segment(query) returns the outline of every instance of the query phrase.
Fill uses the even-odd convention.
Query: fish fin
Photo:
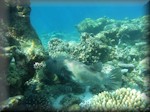
[[[102,62],[98,62],[94,64],[89,66],[90,70],[95,71],[101,72],[102,68]]]
[[[104,76],[103,79],[104,77],[103,83],[106,88],[110,90],[114,90],[120,88],[122,84],[122,74],[120,68],[117,68],[110,71],[110,73],[106,74],[104,74]]]

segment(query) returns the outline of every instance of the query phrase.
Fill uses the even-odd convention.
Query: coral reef
[[[82,86],[80,86],[75,84],[68,83],[70,84],[56,84],[49,86],[51,85],[46,85],[44,82],[36,80],[37,79],[32,79],[26,83],[26,91],[25,91],[23,103],[25,110],[33,111],[53,111],[64,110],[68,110],[69,107],[75,104],[80,104],[78,103],[82,100],[73,94],[80,94],[84,92],[84,88],[78,88]]]
[[[55,57],[58,55],[63,54],[69,54],[71,58],[73,58],[80,61],[81,62],[85,63],[86,64],[96,63],[96,62],[100,61],[104,61],[108,60],[108,55],[110,51],[110,47],[105,44],[106,43],[101,42],[101,40],[97,40],[96,42],[96,39],[88,35],[84,35],[88,37],[80,37],[83,38],[87,38],[85,39],[81,39],[84,40],[77,44],[75,43],[66,43],[59,39],[54,39],[50,40],[49,45],[49,52],[50,50],[49,54],[50,56]]]
[[[84,32],[96,34],[102,30],[103,30],[104,26],[110,22],[112,21],[106,21],[108,20],[104,17],[105,18],[100,18],[96,20],[92,20],[91,18],[87,18],[80,23],[76,26],[79,32]]]
[[[143,93],[141,93],[141,92],[134,89],[126,88],[121,88],[113,92],[109,92],[105,91],[94,96],[90,99],[81,103],[80,102],[80,106],[82,110],[95,111],[134,111],[132,110],[137,111],[146,110],[150,107],[148,107],[148,103],[149,103],[147,98],[149,98]]]
[[[62,55],[69,54],[69,53],[73,52],[73,50],[75,46],[72,45],[74,44],[67,43],[60,39],[56,38],[52,38],[48,43],[48,47],[51,52],[49,52],[49,54],[51,57],[55,57],[61,54]]]
[[[147,58],[148,61],[148,52],[149,50],[146,39],[146,35],[148,35],[148,32],[146,28],[148,22],[147,20],[148,16],[144,16],[136,19],[130,19],[132,20],[127,19],[123,20],[115,20],[107,18],[107,22],[100,31],[96,32],[96,33],[91,31],[94,30],[87,24],[86,23],[87,19],[83,22],[81,22],[86,31],[85,31],[81,28],[80,30],[79,26],[81,27],[83,26],[78,25],[78,27],[80,33],[80,42],[72,43],[74,42],[66,42],[60,39],[59,40],[55,39],[50,40],[48,45],[49,47],[49,55],[53,57],[57,57],[59,55],[66,55],[70,57],[68,58],[72,58],[90,66],[96,64],[94,63],[103,62],[101,71],[105,73],[107,73],[113,69],[118,67],[121,68],[121,72],[123,73],[122,78],[123,82],[122,87],[130,88],[140,90],[144,92],[148,95],[149,93],[149,85],[148,80],[144,80],[148,77],[148,68],[149,64],[148,63],[146,64],[143,58]],[[95,93],[99,92],[102,91],[95,87],[91,88],[91,90],[94,94]],[[55,46],[54,41],[56,41],[56,45]],[[92,20],[93,21],[95,21],[90,19],[92,25]],[[89,26],[89,30],[87,30],[88,28]],[[94,23],[93,24],[96,24],[96,22]],[[85,26],[83,24],[84,22]]]
[[[87,40],[81,41],[81,42],[78,46],[74,51],[73,53],[72,53],[75,58],[76,56],[78,60],[86,64],[89,64],[99,62],[99,61],[104,62],[108,60],[109,59],[108,55],[109,57],[108,53],[109,55],[111,48],[110,50],[109,46],[104,43],[100,40],[97,39],[90,36],[88,37],[90,38],[85,39]]]
[[[108,40],[110,36],[111,39],[119,40],[120,38],[122,41],[123,42],[131,42],[128,40],[137,40],[137,38],[143,37],[145,32],[142,28],[146,26],[148,16],[147,18],[147,16],[131,20],[127,19],[123,20],[118,20],[110,19],[105,17],[97,19],[98,20],[93,20],[89,18],[87,18],[77,25],[77,27],[78,31],[82,33],[82,32],[93,33],[93,34],[99,36],[97,35],[106,36]]]
[[[29,93],[25,93],[25,97],[24,102],[25,110],[30,111],[36,111],[34,110],[39,111],[44,111],[53,110],[53,108],[51,106],[50,101],[49,103],[48,98],[44,93],[40,92],[37,92],[31,91],[35,93],[31,93],[29,90]]]
[[[28,111],[37,111],[41,112],[46,111],[57,111],[61,110],[66,111],[78,111],[82,110],[93,111],[115,111],[119,110],[132,111],[141,111],[149,109],[147,98],[149,94],[149,83],[146,79],[149,75],[148,70],[149,62],[147,41],[147,37],[150,33],[146,28],[149,23],[148,18],[150,16],[146,16],[135,19],[116,20],[107,18],[105,17],[94,20],[88,18],[79,23],[76,27],[80,34],[80,41],[78,42],[71,41],[67,42],[63,40],[65,34],[58,33],[54,35],[51,35],[52,39],[48,43],[48,54],[44,49],[36,33],[30,23],[30,13],[31,9],[29,5],[29,0],[0,0],[0,9],[3,13],[0,13],[0,86],[1,89],[0,94],[0,111],[6,110],[13,111],[19,110]],[[93,76],[98,77],[96,73],[103,73],[98,76],[102,81],[101,85],[98,80],[97,82],[100,86],[104,83],[107,87],[107,92],[105,89],[101,88],[96,85],[90,88],[94,81],[92,80]],[[83,75],[82,79],[78,78],[76,82],[69,80],[70,72],[65,71],[70,70],[77,74]],[[81,84],[78,81],[85,82],[87,78],[90,83],[89,88],[85,83]],[[115,91],[111,91],[112,84],[119,85],[119,89],[115,87]],[[62,55],[66,57],[65,61],[55,59]],[[68,69],[65,70],[61,65],[67,63]],[[48,61],[51,57],[56,60],[49,60],[51,61],[48,66]],[[68,80],[63,80],[61,76]],[[118,81],[110,82],[114,79]],[[8,12],[8,16],[4,14]],[[117,75],[112,74],[117,72]],[[74,68],[76,64],[77,68]],[[108,79],[105,81],[102,79]]]
[[[97,20],[95,20],[95,21],[90,19],[92,25],[93,24],[98,24],[99,20],[102,24],[104,20],[108,22],[104,22],[105,24],[102,29],[95,34],[91,32],[85,31],[81,31],[81,35],[80,37],[81,41],[77,43],[67,42],[64,41],[60,39],[54,39],[50,40],[48,45],[49,47],[49,55],[51,56],[55,56],[59,54],[68,54],[73,58],[78,60],[86,64],[92,64],[100,61],[105,62],[106,62],[113,59],[117,59],[126,63],[130,62],[135,59],[137,61],[146,54],[148,50],[145,37],[147,31],[143,30],[143,27],[146,26],[147,20],[146,21],[147,16],[131,20],[115,20],[107,18],[101,18]],[[85,21],[81,22],[81,24],[85,24],[87,30],[88,28],[88,22],[86,18]],[[83,27],[85,26],[83,25],[79,25],[79,26]],[[89,31],[91,28],[89,24],[89,26]],[[140,43],[141,40],[144,43]],[[137,52],[140,50],[142,52]]]

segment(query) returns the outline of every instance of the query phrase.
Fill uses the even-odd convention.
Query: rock
[[[43,61],[46,57],[47,55],[43,48],[42,44],[37,35],[30,22],[30,10],[31,12],[30,4],[30,0],[5,0],[1,0],[0,3],[0,11],[1,9],[0,18],[0,62],[2,59],[5,64],[1,65],[0,63],[0,74],[6,75],[5,79],[2,77],[5,81],[6,79],[9,86],[11,86],[11,88],[15,88],[12,93],[13,93],[13,96],[17,94],[16,91],[20,90],[24,85],[24,83],[32,77],[34,76],[35,71],[33,67],[34,62],[39,61]],[[10,64],[12,58],[14,58],[15,62],[15,66]],[[12,69],[16,71],[12,71],[10,69],[14,67],[18,68],[16,69],[18,70]],[[13,82],[18,82],[19,80],[19,84]],[[8,76],[9,78],[8,80],[7,81]],[[23,92],[22,89],[21,92]],[[17,71],[19,72],[14,72]],[[12,78],[9,77],[14,77]]]
[[[150,67],[149,69],[150,62],[150,58],[148,57],[146,57],[140,61],[138,65],[138,67],[141,73],[144,73],[145,75],[149,75]]]
[[[21,110],[21,108],[20,108],[23,102],[24,98],[24,96],[20,95],[12,97],[11,97],[6,100],[2,102],[0,102],[0,111],[10,111],[17,110]]]
[[[102,30],[106,22],[105,18],[102,19],[102,21],[98,20],[96,20],[96,21],[89,18],[87,18],[84,20],[79,24],[77,26],[78,31],[81,32],[94,33],[95,34],[99,32],[101,30]]]

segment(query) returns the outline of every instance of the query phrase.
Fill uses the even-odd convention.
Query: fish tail
[[[122,74],[120,68],[116,68],[116,69],[111,70],[111,72],[107,74],[104,75],[103,86],[104,84],[105,88],[110,89],[108,90],[112,89],[110,90],[115,90],[121,87],[122,83]]]

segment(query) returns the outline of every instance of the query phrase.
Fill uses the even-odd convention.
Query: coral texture
[[[0,15],[0,61],[5,64],[0,64],[0,85],[6,86],[6,89],[9,84],[10,89],[13,88],[11,93],[13,93],[13,95],[17,95],[19,90],[22,94],[22,88],[24,88],[24,83],[32,77],[34,76],[35,71],[33,67],[34,62],[39,61],[41,61],[45,59],[46,54],[38,37],[30,22],[30,10],[31,12],[30,4],[30,0],[1,0],[0,3],[1,4],[0,9],[2,13]],[[1,81],[1,76],[3,79],[3,81]],[[8,84],[6,84],[6,79],[7,81]]]
[[[129,19],[121,20],[117,20],[106,18],[100,18],[96,20],[88,19],[86,19],[80,23],[79,24],[77,28],[79,30],[80,34],[80,39],[81,41],[77,43],[70,42],[66,42],[60,39],[54,38],[56,39],[51,39],[48,44],[49,48],[49,55],[53,57],[54,56],[62,54],[69,54],[70,56],[71,57],[76,59],[86,64],[92,64],[100,61],[105,62],[109,61],[110,60],[116,59],[120,61],[130,62],[134,59],[138,61],[139,59],[145,55],[148,50],[148,48],[144,46],[148,43],[144,42],[146,41],[145,37],[147,33],[144,26],[146,26],[147,22],[147,16],[145,16],[140,18],[128,20]],[[95,24],[99,27],[101,27],[101,30],[97,30],[96,29],[97,33],[94,33],[96,27]],[[100,23],[104,24],[102,25],[102,27]],[[137,51],[141,51],[140,53]],[[136,45],[133,47],[131,46]]]
[[[109,92],[105,91],[94,96],[90,99],[81,103],[80,102],[81,109],[85,110],[94,111],[132,111],[130,110],[138,111],[143,110],[148,108],[148,97],[143,93],[134,89],[126,88],[121,88],[113,92]]]

